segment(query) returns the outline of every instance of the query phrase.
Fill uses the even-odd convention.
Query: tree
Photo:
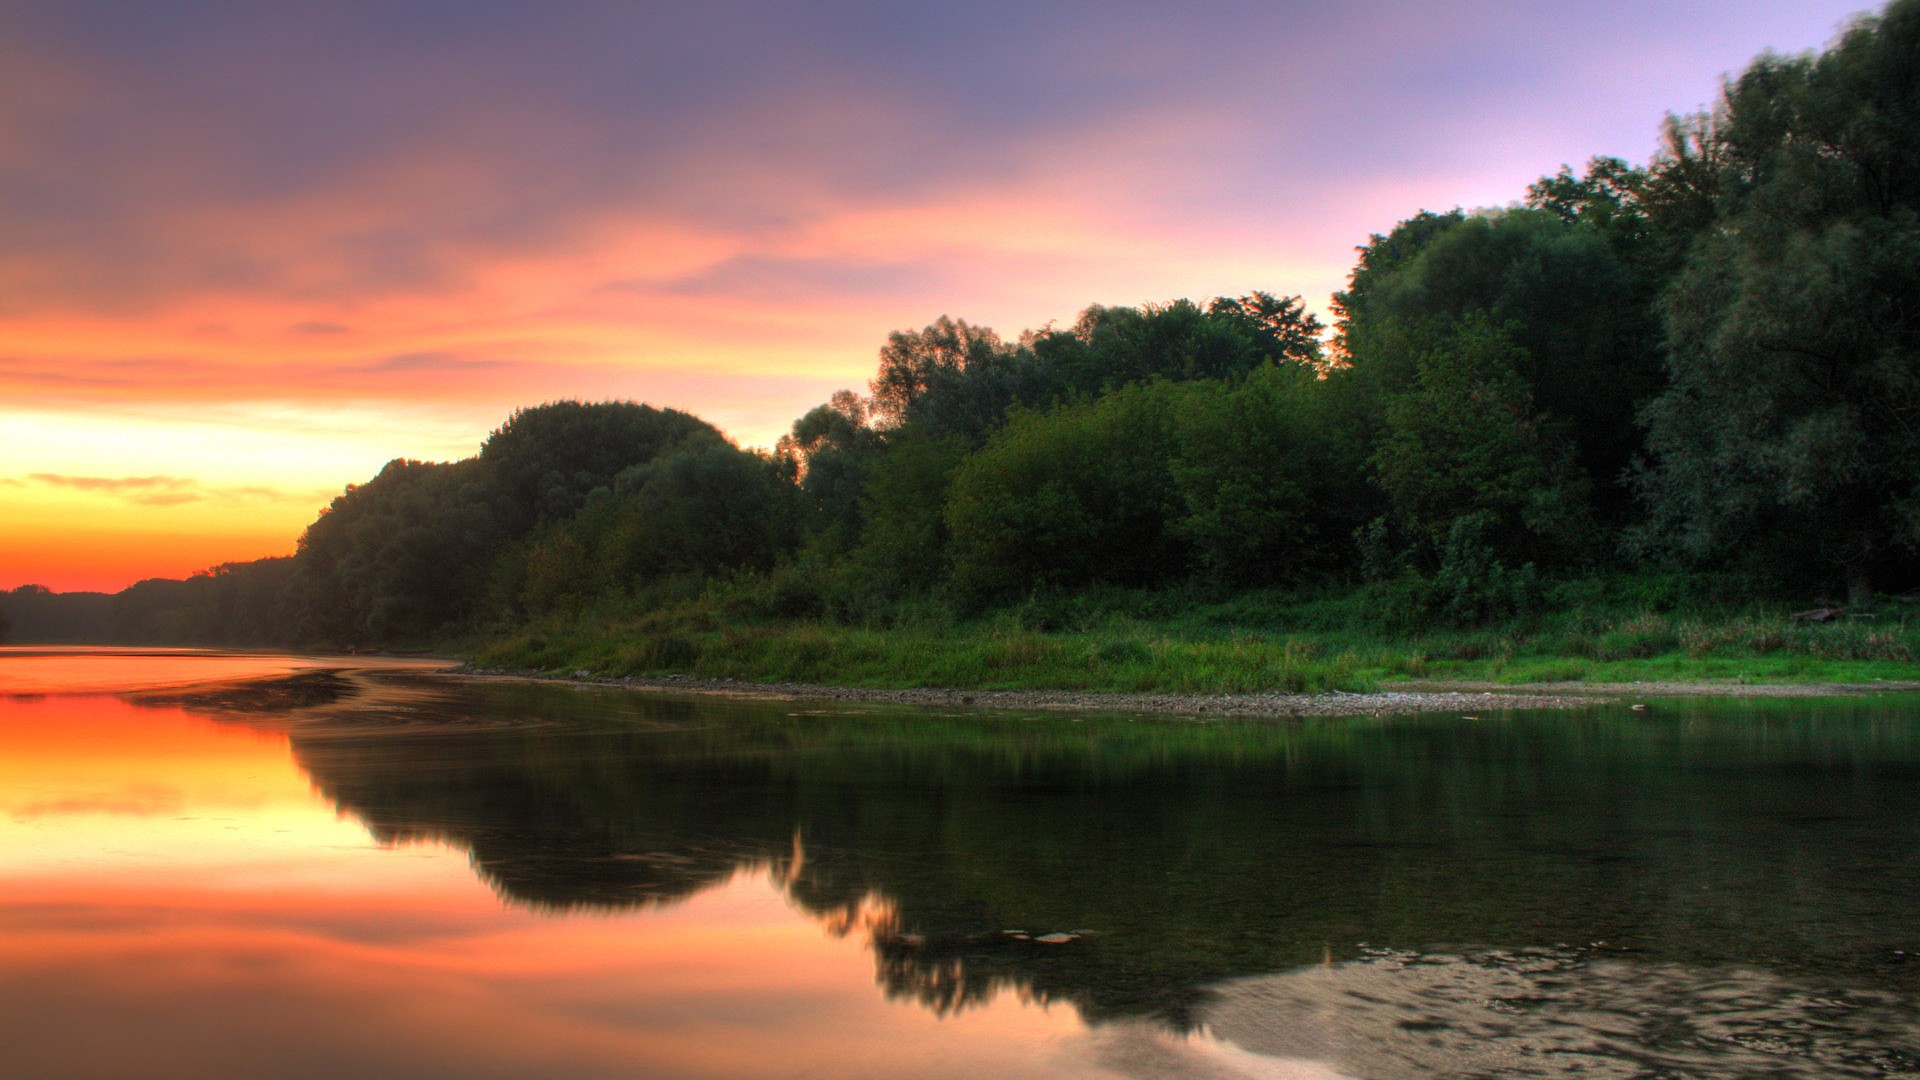
[[[57,593],[42,585],[28,584],[18,586],[4,594],[13,634],[18,641],[38,643],[105,643],[113,640],[112,611],[113,596],[97,592],[79,592]]]
[[[582,509],[591,490],[610,485],[621,470],[647,461],[694,434],[719,437],[717,429],[688,413],[625,401],[585,403],[566,399],[516,411],[484,444],[478,457],[503,537],[521,537],[537,523],[564,518]]]
[[[1369,501],[1357,448],[1339,433],[1327,406],[1329,385],[1308,362],[1268,362],[1237,383],[1195,383],[1184,389],[1163,391],[1175,395],[1176,419],[1170,475],[1174,494],[1170,531],[1186,545],[1187,569],[1204,578],[1235,585],[1296,584],[1312,575],[1337,569],[1348,557],[1347,536],[1368,517]]]
[[[1428,554],[1437,555],[1460,518],[1478,514],[1499,541],[1500,555],[1521,559],[1574,546],[1583,531],[1585,478],[1573,464],[1571,450],[1559,425],[1538,410],[1530,387],[1518,372],[1527,366],[1527,352],[1514,343],[1510,329],[1478,315],[1465,321],[1449,340],[1419,358],[1415,387],[1393,399],[1387,408],[1388,433],[1372,455],[1374,472],[1403,531],[1421,540]]]
[[[1354,496],[1359,474],[1357,458],[1329,427],[1323,407],[1324,384],[1310,365],[1271,360],[1242,379],[1141,382],[1044,412],[1020,412],[956,469],[947,505],[954,577],[963,592],[987,598],[1007,597],[1033,587],[1065,588],[1097,583],[1147,587],[1196,578],[1239,585],[1292,583],[1338,564],[1365,500]]]
[[[1091,306],[1083,311],[1069,331],[1050,330],[1030,336],[1029,343],[1041,362],[1043,380],[1053,385],[1055,399],[1091,394],[1155,378],[1176,381],[1243,377],[1268,361],[1285,360],[1312,365],[1319,364],[1321,326],[1297,297],[1280,298],[1259,291],[1240,298],[1215,298],[1205,307],[1185,299],[1136,307]]]
[[[1238,320],[1255,334],[1267,359],[1289,361],[1318,369],[1323,366],[1322,339],[1325,328],[1316,316],[1306,311],[1300,296],[1280,297],[1261,291],[1255,291],[1245,296],[1236,298],[1217,297],[1207,307],[1208,315],[1218,319]]]
[[[806,412],[778,442],[774,453],[784,472],[798,483],[816,517],[820,533],[829,549],[843,550],[854,542],[861,526],[861,497],[871,460],[882,444],[881,435],[867,423],[867,403],[852,391],[843,390],[833,394],[829,401]]]
[[[793,546],[796,490],[781,476],[775,463],[717,438],[691,438],[672,451],[622,472],[615,482],[615,527],[601,558],[623,584],[638,584],[675,574],[712,574],[735,569],[765,569]]]
[[[980,449],[966,458],[954,474],[945,517],[952,541],[954,582],[964,594],[991,599],[1011,597],[1029,589],[1078,586],[1093,582],[1133,585],[1149,584],[1185,562],[1169,530],[1174,413],[1169,396],[1141,383],[1100,398],[1044,412],[1018,412]]]
[[[480,477],[480,461],[471,458],[450,464],[395,459],[367,484],[349,486],[304,532],[296,551],[289,590],[302,639],[346,643],[422,637],[469,618],[499,539],[494,510]]]
[[[890,431],[883,447],[868,470],[861,495],[862,534],[855,558],[869,580],[875,581],[881,592],[895,595],[932,589],[946,570],[950,539],[944,513],[954,473],[971,449],[965,439],[910,424]]]
[[[1348,289],[1334,298],[1339,320],[1335,356],[1351,368],[1349,394],[1374,414],[1355,418],[1371,437],[1380,435],[1389,403],[1418,385],[1422,366],[1445,352],[1467,321],[1483,317],[1497,324],[1519,350],[1510,357],[1537,410],[1561,424],[1599,518],[1623,524],[1633,507],[1618,479],[1640,446],[1635,409],[1661,387],[1658,328],[1651,308],[1659,283],[1636,208],[1638,179],[1602,158],[1582,180],[1567,172],[1536,184],[1532,207],[1469,215],[1421,213],[1364,248]]]
[[[895,331],[880,351],[880,368],[870,387],[869,410],[876,424],[884,428],[919,421],[936,430],[979,438],[1001,417],[1013,399],[1011,381],[1013,352],[992,330],[943,316],[920,331]]]
[[[114,594],[110,606],[113,640],[127,643],[229,645],[287,645],[294,642],[286,595],[295,560],[282,557],[215,565],[181,580],[147,579]]]
[[[1297,297],[1280,297],[1257,291],[1238,298],[1215,298],[1204,307],[1186,299],[1134,307],[1089,306],[1068,329],[1048,328],[1023,334],[1017,345],[1009,346],[988,330],[944,317],[920,332],[895,332],[881,352],[881,370],[873,381],[867,410],[881,433],[912,423],[932,432],[961,436],[978,448],[1015,407],[1045,409],[1151,379],[1174,381],[1242,378],[1269,361],[1321,366],[1321,325]]]
[[[1860,20],[1822,56],[1763,56],[1727,88],[1714,116],[1691,126],[1712,144],[1707,151],[1656,165],[1656,176],[1684,170],[1688,190],[1709,196],[1714,217],[1664,301],[1671,387],[1645,410],[1649,456],[1634,481],[1653,518],[1639,542],[1699,560],[1767,554],[1844,581],[1851,604],[1869,603],[1876,572],[1905,565],[1920,546],[1920,62],[1920,0],[1897,0],[1879,17]],[[1710,183],[1699,178],[1703,160],[1715,168]]]

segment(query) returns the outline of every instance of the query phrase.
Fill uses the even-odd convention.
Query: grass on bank
[[[790,580],[764,577],[662,590],[624,603],[544,617],[473,651],[478,666],[613,676],[686,676],[889,688],[936,687],[1205,693],[1367,691],[1402,681],[1577,682],[1696,680],[1760,683],[1893,681],[1920,678],[1920,610],[1887,600],[1872,618],[1845,618],[1826,624],[1792,621],[1790,606],[1694,596],[1686,582],[1640,578],[1568,583],[1550,589],[1541,613],[1473,629],[1396,630],[1382,626],[1365,590],[1302,595],[1262,592],[1215,596],[1179,591],[1096,590],[1034,599],[1012,608],[971,617],[930,601],[848,613],[792,602]]]

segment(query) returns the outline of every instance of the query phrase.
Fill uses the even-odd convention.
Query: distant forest
[[[219,566],[184,581],[147,580],[116,594],[56,594],[33,585],[0,594],[0,630],[22,641],[368,646],[474,639],[553,614],[682,603],[719,583],[754,582],[755,617],[871,623],[915,606],[976,614],[1038,595],[1091,589],[1362,590],[1405,625],[1471,625],[1512,617],[1541,602],[1542,581],[1599,574],[1704,573],[1768,595],[1831,599],[1859,608],[1920,578],[1920,0],[1897,0],[1817,54],[1758,57],[1704,114],[1667,117],[1662,148],[1644,167],[1605,157],[1540,179],[1507,209],[1417,214],[1367,242],[1325,328],[1296,298],[1264,294],[1087,310],[1071,323],[1005,337],[954,318],[889,336],[867,392],[843,391],[799,418],[771,452],[744,451],[695,415],[635,403],[558,401],[515,412],[471,458],[445,463],[398,460],[342,494],[306,529],[293,556]]]

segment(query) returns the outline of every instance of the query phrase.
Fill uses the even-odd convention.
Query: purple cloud
[[[1217,3],[1177,9],[1160,4],[734,6],[450,3],[358,3],[300,7],[224,3],[19,5],[0,15],[0,187],[11,210],[0,232],[0,293],[15,312],[46,305],[135,306],[189,289],[337,299],[460,287],[476,258],[565,247],[611,218],[638,213],[744,239],[850,205],[931,200],[1083,170],[1116,179],[1148,220],[1245,220],[1282,239],[1383,179],[1431,174],[1433,206],[1497,188],[1515,197],[1527,179],[1598,152],[1645,156],[1662,112],[1710,98],[1718,76],[1765,47],[1802,48],[1825,40],[1856,1],[1606,5]],[[1158,128],[1195,133],[1172,153],[1154,140],[1110,136]],[[1420,206],[1375,209],[1377,230]],[[837,269],[821,264],[816,288],[833,288]],[[1499,182],[1462,181],[1492,167]]]

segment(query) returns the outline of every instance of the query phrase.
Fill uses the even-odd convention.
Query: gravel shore
[[[503,671],[460,667],[448,673],[453,676],[611,686],[644,691],[775,700],[877,703],[952,709],[1045,710],[1231,717],[1314,717],[1565,708],[1678,696],[1775,697],[1843,696],[1920,689],[1920,683],[1796,685],[1759,685],[1675,682],[1643,683],[1501,685],[1476,683],[1411,683],[1399,689],[1366,693],[1333,692],[1314,694],[1273,692],[1217,694],[1096,692],[1041,690],[879,689],[685,678],[607,678],[578,673],[570,678],[526,671]]]

